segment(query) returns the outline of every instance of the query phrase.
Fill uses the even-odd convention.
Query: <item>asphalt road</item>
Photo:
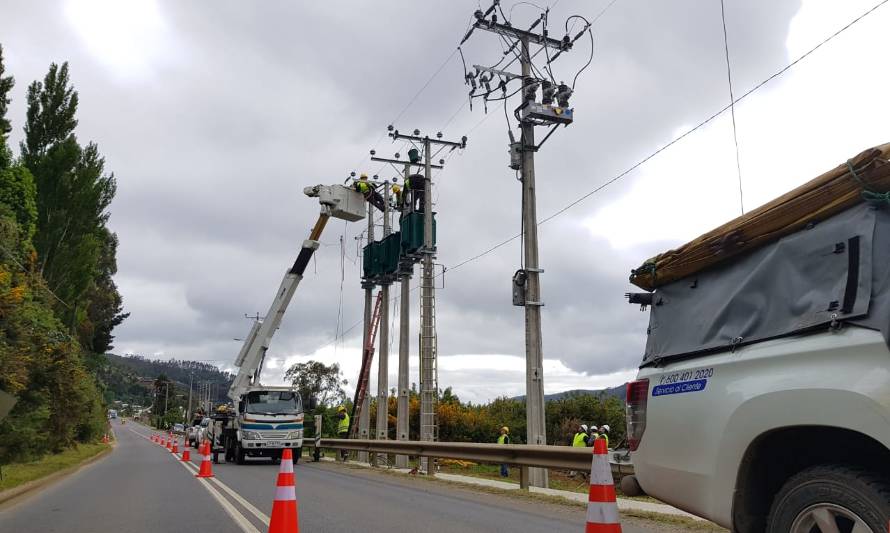
[[[189,469],[145,437],[150,431],[133,423],[115,427],[118,443],[112,454],[43,490],[0,509],[0,531],[24,533],[35,532],[210,532],[217,533],[267,531],[278,467],[262,459],[247,465],[214,465],[214,481],[195,479],[199,457],[192,452],[194,466]],[[397,531],[428,532],[583,532],[585,509],[460,488],[437,482],[323,463],[301,463],[295,467],[300,532],[388,532]],[[625,533],[669,531],[647,522],[623,523]]]

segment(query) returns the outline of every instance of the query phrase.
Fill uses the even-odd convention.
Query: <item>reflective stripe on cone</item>
[[[299,533],[298,511],[295,490],[295,479],[294,475],[292,450],[286,447],[282,454],[281,463],[276,485],[276,490],[268,533]]]
[[[610,464],[607,457],[608,453],[607,445],[605,439],[596,439],[594,442],[591,468],[587,515],[585,533],[621,533],[621,528]]]

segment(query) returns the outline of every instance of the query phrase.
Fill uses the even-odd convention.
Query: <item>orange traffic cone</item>
[[[587,514],[586,533],[621,533],[621,529],[614,485],[611,469],[608,459],[608,451],[605,439],[598,438],[594,441]]]
[[[295,490],[295,482],[291,449],[287,448],[282,452],[281,464],[278,476],[275,496],[268,533],[299,533],[298,511]]]
[[[181,461],[188,462],[190,462],[190,451],[187,445],[184,445],[183,450],[181,457]]]
[[[165,437],[162,435],[161,434],[160,441],[160,445],[165,447],[166,446]]]
[[[207,478],[214,477],[212,472],[211,459],[208,447],[205,447],[203,451],[207,453],[202,453],[202,460],[198,474],[196,474],[196,477],[201,478]]]
[[[171,450],[172,450],[172,437],[169,437],[168,435],[168,439],[166,443],[166,447],[168,451]]]
[[[178,439],[174,439],[171,451],[173,454],[177,454],[179,452],[178,447]]]

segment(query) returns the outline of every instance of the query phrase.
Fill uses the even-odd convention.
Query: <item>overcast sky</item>
[[[263,2],[118,0],[0,1],[0,41],[17,84],[12,96],[13,143],[20,141],[26,84],[43,76],[50,62],[68,61],[80,99],[78,138],[97,142],[119,184],[110,222],[120,239],[117,282],[131,317],[116,330],[115,352],[203,360],[229,368],[250,325],[244,313],[264,312],[316,216],[318,203],[301,195],[304,185],[341,182],[353,169],[392,178],[395,170],[368,161],[370,147],[387,156],[404,148],[383,137],[387,125],[455,138],[468,134],[468,148],[449,157],[444,171],[435,176],[439,263],[452,267],[519,232],[520,187],[508,165],[506,121],[500,105],[467,107],[460,56],[452,54],[478,4],[474,1]],[[682,243],[740,214],[739,188],[730,116],[727,112],[621,179],[540,227],[546,392],[612,386],[629,380],[641,358],[648,316],[623,301],[629,271],[648,257]],[[596,48],[592,64],[579,77],[573,99],[576,123],[557,132],[537,154],[538,213],[541,220],[617,175],[726,105],[729,99],[719,0],[617,0],[595,23]],[[735,106],[745,207],[754,208],[870,146],[889,141],[890,108],[886,103],[890,80],[883,52],[890,47],[890,8],[883,7]],[[510,278],[519,265],[520,243],[516,240],[447,274],[437,302],[441,388],[451,385],[462,398],[476,401],[524,393],[523,309],[511,306]],[[342,330],[354,325],[363,315],[356,238],[365,226],[334,221],[271,347],[264,382],[276,382],[287,365],[310,359],[340,362],[348,379],[354,382],[360,363],[360,325],[335,342],[339,313]],[[725,0],[734,94],[745,93],[875,4],[878,0]],[[559,0],[550,15],[550,30],[560,37],[569,14],[596,17],[612,0]],[[497,37],[477,31],[463,49],[468,64],[493,64],[502,54]],[[554,64],[556,78],[569,82],[588,58],[590,44],[584,39]],[[526,26],[540,13],[535,6],[503,1],[516,26]],[[417,382],[418,291],[412,292],[412,382]],[[392,330],[390,388],[397,368],[397,329]],[[442,70],[406,109],[410,100],[450,55]]]

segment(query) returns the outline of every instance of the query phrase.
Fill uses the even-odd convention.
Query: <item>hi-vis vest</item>
[[[498,437],[497,443],[500,444],[508,444],[509,442],[509,437],[505,434],[503,434]]]
[[[586,434],[582,432],[579,432],[574,435],[572,446],[575,447],[585,447],[586,445],[584,438]]]
[[[350,420],[349,415],[344,413],[344,418],[338,422],[338,426],[337,433],[346,433],[349,428],[349,424]]]

